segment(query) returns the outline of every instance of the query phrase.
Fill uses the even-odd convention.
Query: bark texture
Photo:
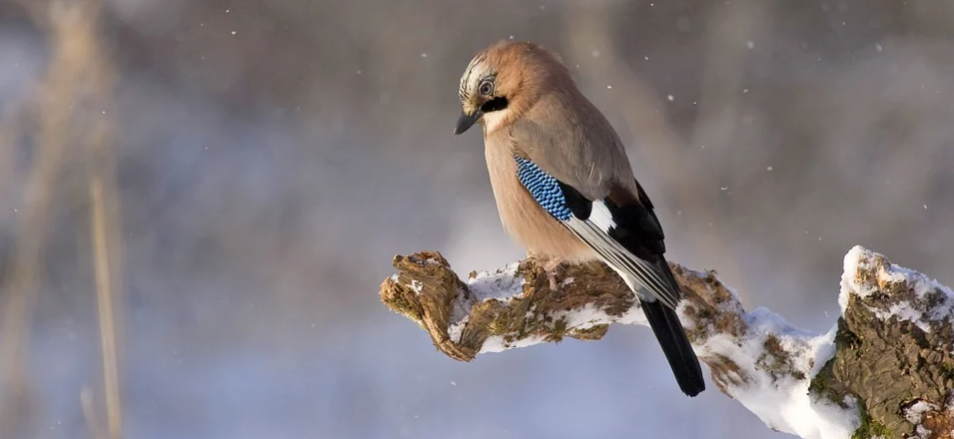
[[[954,334],[951,326],[951,291],[935,285],[923,275],[892,265],[884,256],[867,251],[852,271],[844,273],[841,300],[846,302],[832,345],[835,351],[815,365],[811,338],[784,323],[765,326],[764,309],[748,314],[731,289],[721,283],[714,271],[696,271],[670,263],[684,294],[680,316],[701,361],[706,364],[719,391],[746,404],[745,396],[764,387],[769,393],[776,383],[795,383],[814,400],[856,413],[852,437],[952,437],[948,399],[954,386]],[[561,266],[548,275],[539,261],[529,258],[492,273],[472,273],[462,281],[438,252],[423,252],[393,259],[397,273],[383,282],[379,295],[386,306],[418,323],[430,336],[437,349],[455,360],[470,361],[481,353],[562,340],[564,336],[584,340],[599,340],[606,334],[611,323],[646,324],[638,305],[620,278],[604,264]],[[934,408],[914,418],[907,412],[918,401]],[[778,428],[799,434],[799,429],[782,425]],[[774,429],[772,417],[757,412]],[[807,433],[810,437],[832,437]],[[742,348],[755,344],[757,349]]]

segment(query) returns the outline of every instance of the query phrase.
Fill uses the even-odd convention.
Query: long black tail
[[[659,301],[650,302],[640,299],[640,304],[659,343],[669,363],[676,380],[680,388],[687,396],[694,397],[706,389],[700,365],[675,311],[665,306]]]

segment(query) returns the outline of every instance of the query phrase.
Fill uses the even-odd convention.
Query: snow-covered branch
[[[954,328],[951,324],[954,292],[921,274],[892,264],[883,256],[858,246],[845,255],[840,297],[841,315],[827,334],[813,334],[790,325],[780,316],[762,307],[746,313],[734,291],[720,282],[714,272],[700,272],[671,264],[686,296],[679,314],[700,360],[708,366],[712,380],[721,392],[738,401],[774,429],[807,438],[926,437],[951,437],[954,421],[949,392],[954,388]],[[470,361],[480,354],[562,340],[563,336],[592,341],[603,337],[612,323],[646,325],[642,312],[624,283],[603,264],[561,266],[553,273],[558,287],[554,291],[540,262],[530,258],[491,273],[471,273],[467,281],[460,280],[440,253],[424,252],[409,256],[396,256],[393,262],[399,273],[383,281],[380,293],[385,305],[418,323],[430,335],[437,349],[457,360]]]

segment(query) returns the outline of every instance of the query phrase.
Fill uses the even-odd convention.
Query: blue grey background
[[[863,0],[793,2],[668,0],[406,1],[107,0],[99,20],[102,49],[112,57],[117,81],[112,93],[118,166],[124,282],[121,364],[125,437],[138,439],[391,438],[779,438],[751,414],[709,384],[709,390],[693,400],[681,395],[648,328],[614,327],[603,342],[563,342],[483,356],[465,365],[436,352],[423,330],[383,307],[376,294],[395,254],[439,249],[459,272],[490,270],[523,257],[499,226],[478,134],[451,135],[459,109],[455,91],[461,72],[476,51],[500,38],[531,39],[561,53],[583,90],[610,119],[626,143],[635,172],[653,198],[667,233],[670,258],[697,269],[714,269],[739,290],[747,307],[767,306],[807,330],[826,331],[835,320],[842,255],[860,243],[951,285],[954,139],[954,4],[927,1]],[[101,362],[85,213],[66,203],[56,205],[26,360],[29,370],[28,415],[18,421],[18,434],[32,438],[88,438],[79,402],[80,388],[88,384],[101,399]],[[0,102],[6,110],[30,106],[29,84],[45,74],[50,55],[47,31],[15,0],[0,1]],[[0,195],[0,232],[8,252],[23,226],[15,210],[26,181],[17,176]],[[31,124],[12,145],[29,157]]]

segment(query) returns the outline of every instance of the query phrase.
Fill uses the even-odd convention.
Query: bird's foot
[[[547,275],[550,291],[556,291],[558,287],[556,276],[557,276],[557,270],[563,262],[562,258],[553,258],[543,264],[543,267]]]
[[[556,291],[559,286],[557,280],[558,268],[564,263],[564,258],[560,257],[556,257],[530,252],[528,252],[527,259],[532,260],[541,266],[544,270],[547,276],[549,287],[551,291]]]

